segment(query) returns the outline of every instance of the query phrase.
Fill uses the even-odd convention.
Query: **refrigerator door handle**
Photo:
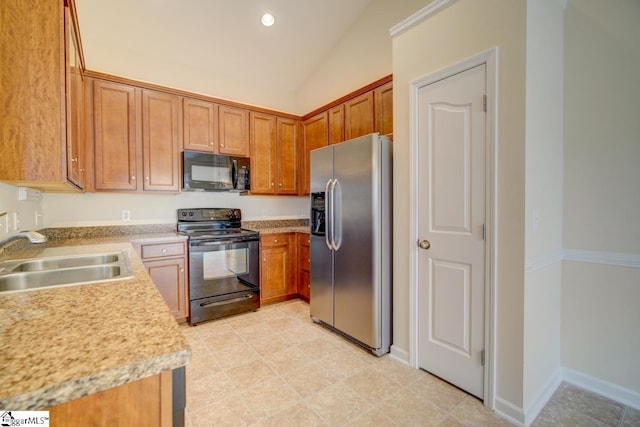
[[[329,206],[327,209],[327,215],[329,219],[330,217],[327,227],[330,231],[329,230],[330,235],[328,241],[329,245],[329,249],[336,251],[335,238],[335,219],[336,221],[335,212],[335,187],[337,180],[335,179],[330,180],[327,195],[327,199],[329,202]]]
[[[332,179],[328,179],[326,183],[325,188],[325,244],[328,249],[332,250],[331,236],[332,228],[332,216],[331,191],[331,187]]]
[[[342,198],[340,182],[335,178],[332,188],[332,237],[331,235],[333,250],[337,251],[340,249],[342,241]]]

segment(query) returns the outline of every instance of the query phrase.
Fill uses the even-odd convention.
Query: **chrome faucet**
[[[37,244],[43,243],[47,242],[47,237],[35,231],[24,231],[13,235],[9,236],[0,242],[0,254],[2,253],[7,245],[17,240],[22,239],[28,239],[30,243]]]

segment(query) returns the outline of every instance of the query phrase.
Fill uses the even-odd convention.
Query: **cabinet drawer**
[[[182,242],[177,242],[173,243],[169,243],[147,244],[141,245],[141,258],[143,259],[163,257],[176,256],[183,256],[185,253],[185,244]]]
[[[277,246],[288,245],[289,241],[288,239],[289,237],[288,233],[278,233],[274,234],[268,234],[260,236],[260,243],[261,247],[270,247]]]

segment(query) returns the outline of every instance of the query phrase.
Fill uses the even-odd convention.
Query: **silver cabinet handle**
[[[430,241],[426,240],[422,240],[419,242],[419,246],[421,249],[428,250],[431,246],[431,245]]]

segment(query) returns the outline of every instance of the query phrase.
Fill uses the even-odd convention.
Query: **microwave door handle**
[[[238,173],[237,160],[233,159],[232,162],[231,175],[232,173],[232,188],[235,189],[237,188]]]

